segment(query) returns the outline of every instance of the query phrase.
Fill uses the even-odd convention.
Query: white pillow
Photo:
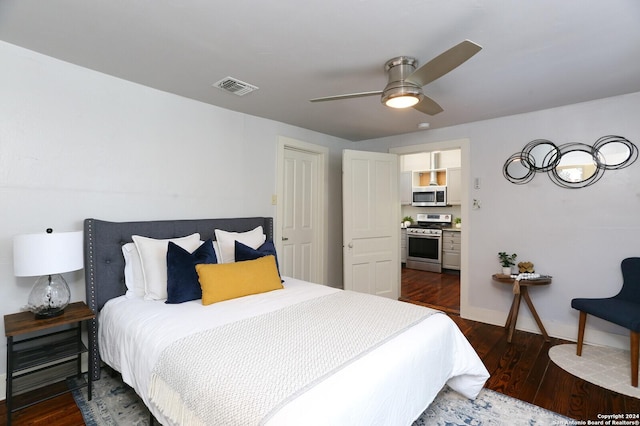
[[[200,246],[200,233],[195,233],[185,237],[169,239],[156,239],[135,235],[131,236],[139,253],[142,267],[145,285],[144,300],[160,300],[167,299],[167,264],[166,259],[168,244],[169,240],[191,253]]]
[[[145,285],[143,271],[139,253],[134,243],[133,242],[122,245],[122,250],[125,262],[124,272],[125,282],[127,289],[126,296],[129,298],[144,297],[145,293]]]
[[[223,230],[215,229],[216,241],[218,242],[220,255],[218,259],[218,263],[231,263],[235,262],[235,242],[236,240],[254,249],[256,249],[262,245],[266,240],[266,236],[264,235],[262,226],[258,226],[253,230],[241,233],[224,231]]]
[[[216,257],[218,263],[222,263],[220,250],[219,243],[216,241],[212,241],[213,246]],[[234,252],[235,254],[235,251]]]

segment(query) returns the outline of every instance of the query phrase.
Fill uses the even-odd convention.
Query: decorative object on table
[[[527,261],[525,262],[520,262],[517,264],[519,273],[521,274],[524,273],[533,273],[535,272],[534,268],[534,264],[531,262]]]
[[[13,247],[14,259],[14,275],[20,277],[39,276],[32,289],[28,301],[28,309],[35,314],[37,319],[51,318],[62,314],[70,301],[70,290],[66,281],[60,274],[82,269],[84,265],[83,254],[83,231],[72,232],[54,233],[50,227],[46,233],[18,235],[14,237]]]
[[[403,219],[403,224],[405,228],[408,227],[414,223],[414,221],[412,217],[410,216],[405,216]]]
[[[461,227],[461,219],[460,217],[456,217],[454,222],[455,224],[455,228],[456,228],[460,229]]]
[[[503,275],[511,276],[511,267],[515,265],[515,261],[517,257],[517,253],[510,254],[503,252],[499,252],[498,255],[502,267],[502,271]]]
[[[605,170],[615,170],[627,167],[634,163],[638,156],[638,147],[622,136],[608,135],[600,138],[591,146],[586,144],[573,142],[557,146],[553,142],[543,139],[537,139],[528,143],[521,152],[513,154],[508,158],[503,167],[503,176],[513,184],[525,184],[532,180],[536,172],[546,172],[551,180],[560,187],[575,189],[589,186],[596,182],[602,177]]]

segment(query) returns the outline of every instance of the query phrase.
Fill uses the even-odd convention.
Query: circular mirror
[[[551,141],[543,139],[538,139],[527,144],[522,151],[523,158],[527,158],[531,162],[530,167],[535,171],[541,171],[545,172],[550,170],[556,166],[559,160],[558,149]]]
[[[523,159],[523,153],[515,153],[505,163],[503,167],[503,174],[508,181],[517,184],[523,184],[528,182],[534,177],[535,171],[530,166],[531,161],[534,161],[531,158]]]
[[[559,148],[559,160],[554,168],[550,172],[550,178],[558,185],[570,188],[581,188],[592,184],[599,179],[604,171],[594,153],[592,147],[585,144],[577,143],[572,143],[563,145]]]
[[[619,169],[626,167],[633,163],[637,158],[638,153],[636,146],[625,138],[618,136],[604,136],[596,141],[593,148],[594,154],[602,167],[608,170]]]

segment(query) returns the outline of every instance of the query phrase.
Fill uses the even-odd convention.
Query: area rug
[[[446,386],[436,398],[419,419],[414,422],[412,426],[460,426],[464,425],[503,426],[539,425],[544,426],[554,425],[558,426],[575,424],[574,420],[545,409],[488,389],[482,389],[478,397],[474,400],[470,400]]]
[[[571,419],[533,405],[484,388],[473,402],[447,387],[445,387],[425,412],[414,422],[413,426],[434,426],[481,425],[485,426],[554,425],[571,425]],[[149,425],[149,412],[134,391],[117,378],[111,377],[103,371],[101,379],[93,384],[92,401],[87,401],[87,387],[74,391],[74,398],[88,426],[98,426],[133,425],[138,426]]]
[[[551,347],[549,351],[549,357],[558,366],[571,374],[584,380],[615,392],[640,399],[640,389],[630,385],[630,352],[621,349],[588,345],[583,346],[582,356],[576,356],[576,344],[564,344]]]
[[[119,377],[112,377],[107,373],[106,369],[102,369],[100,380],[92,383],[92,401],[87,401],[87,388],[85,387],[73,391],[73,396],[87,426],[148,426],[150,418],[149,411],[133,389],[122,382]],[[79,379],[69,379],[73,382]]]

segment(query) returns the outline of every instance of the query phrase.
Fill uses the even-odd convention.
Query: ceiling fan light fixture
[[[412,107],[418,103],[423,99],[423,95],[421,89],[415,86],[393,83],[392,87],[388,87],[384,90],[381,101],[386,106],[399,109]]]
[[[399,109],[411,107],[418,103],[419,99],[414,95],[399,95],[401,96],[394,97],[386,100],[385,105],[390,107]]]

